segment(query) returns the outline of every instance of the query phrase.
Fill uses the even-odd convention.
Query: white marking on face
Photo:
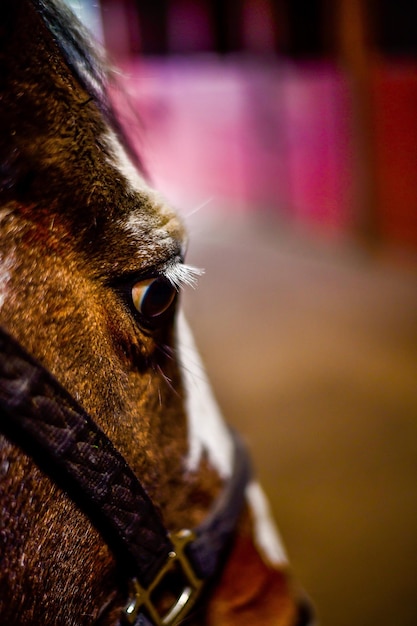
[[[189,452],[186,461],[187,469],[193,472],[197,469],[204,453],[206,453],[209,461],[221,478],[226,479],[231,475],[233,462],[233,445],[231,437],[222,417],[220,410],[215,400],[205,372],[203,364],[199,355],[190,329],[184,316],[181,312],[178,317],[178,340],[179,361],[182,367],[183,380],[186,393],[186,411],[188,420]]]
[[[197,469],[203,454],[207,453],[208,459],[224,480],[230,477],[233,471],[233,442],[214,397],[190,329],[181,311],[178,317],[178,340],[179,359],[182,366],[184,386],[187,394],[186,405],[189,433],[189,452],[187,460],[187,469],[193,471]],[[255,545],[266,562],[273,566],[284,566],[289,562],[277,529],[271,515],[268,502],[258,482],[252,480],[246,488],[246,499],[253,516]]]
[[[178,217],[161,194],[149,186],[138,170],[116,135],[112,130],[108,130],[104,136],[104,140],[110,155],[107,159],[108,163],[117,171],[126,184],[127,191],[133,195],[138,195],[138,210],[132,213],[120,224],[128,236],[135,237],[142,245],[144,233],[151,232],[152,236],[146,243],[148,253],[153,251],[156,246],[164,245],[168,248],[175,248],[178,244],[178,228],[180,223]],[[144,201],[144,208],[139,206]]]
[[[271,515],[268,501],[263,491],[258,482],[252,481],[248,486],[246,490],[246,497],[254,519],[254,535],[255,543],[260,553],[268,563],[274,566],[284,566],[288,564],[288,559],[283,544]]]
[[[151,189],[143,178],[130,158],[127,152],[117,136],[111,129],[108,129],[104,137],[104,140],[111,155],[108,161],[113,167],[115,167],[125,180],[131,192],[138,193],[149,192],[156,196],[156,192]]]
[[[11,271],[13,267],[14,263],[14,259],[10,256],[3,259],[0,255],[0,309],[2,308],[6,299],[8,291],[8,284],[10,280],[11,276]]]
[[[154,224],[151,231],[151,237],[147,237],[146,242],[146,253],[154,253],[158,247],[164,246],[168,250],[170,249],[175,250],[176,244],[168,229],[159,227],[157,217],[153,216],[147,211],[146,212],[131,215],[124,221],[120,224],[127,236],[131,237],[138,242],[138,246],[137,253],[138,257],[142,257],[144,253],[143,247],[144,233],[149,232],[150,223],[154,220]]]

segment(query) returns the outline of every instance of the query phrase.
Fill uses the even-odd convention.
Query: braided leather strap
[[[37,362],[4,330],[0,328],[0,430],[8,434],[43,466],[47,465],[52,476],[74,499],[95,522],[119,558],[123,556],[144,586],[150,583],[173,547],[158,512],[129,466],[104,433],[46,369]]]
[[[0,327],[0,429],[32,456],[42,469],[67,492],[96,525],[119,561],[123,560],[128,567],[126,577],[137,579],[144,589],[151,589],[167,566],[167,562],[175,553],[175,548],[163,524],[158,510],[147,495],[138,479],[108,438],[92,419],[46,369],[27,353],[5,330]],[[205,521],[191,533],[195,538],[186,545],[185,550],[194,574],[203,583],[215,575],[229,546],[245,501],[245,489],[251,477],[251,466],[248,454],[239,437],[231,430],[234,446],[234,461],[232,474]],[[141,610],[135,618],[135,626],[154,626]],[[157,620],[158,624],[171,622]]]

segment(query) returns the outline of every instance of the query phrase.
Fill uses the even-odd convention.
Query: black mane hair
[[[109,95],[110,85],[117,90],[121,89],[117,83],[116,72],[107,59],[105,51],[79,19],[62,0],[31,0],[33,5],[42,18],[44,23],[62,54],[67,65],[77,80],[91,97],[108,124],[114,130],[135,164],[142,174],[146,174],[142,158],[123,127]]]
[[[37,7],[46,25],[53,36],[67,64],[77,79],[90,95],[108,123],[114,130],[135,164],[143,175],[147,175],[142,158],[124,129],[109,97],[109,84],[118,90],[123,89],[118,86],[116,73],[108,61],[105,51],[88,30],[62,0],[32,0],[33,4]]]
[[[91,35],[87,29],[62,0],[31,0],[36,10],[41,16],[45,24],[52,35],[68,66],[80,83],[91,96],[104,115],[111,118],[113,113],[107,90],[110,73],[104,54],[98,43],[91,44]]]

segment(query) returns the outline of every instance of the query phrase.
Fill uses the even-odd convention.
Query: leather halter
[[[250,461],[246,450],[238,436],[232,432],[234,447],[234,460],[233,473],[204,522],[195,529],[184,529],[176,533],[169,533],[165,527],[158,510],[125,460],[94,421],[52,375],[19,345],[4,329],[0,328],[0,398],[1,430],[25,450],[52,479],[69,494],[100,530],[105,540],[113,551],[117,561],[123,565],[130,583],[130,596],[122,619],[133,626],[174,626],[189,613],[207,582],[213,579],[221,564],[222,558],[230,543],[244,504],[245,490],[251,476]],[[168,611],[161,615],[153,599],[172,571],[182,582],[176,599]]]

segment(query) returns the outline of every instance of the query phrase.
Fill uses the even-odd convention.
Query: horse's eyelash
[[[174,263],[169,263],[162,267],[156,268],[149,268],[145,271],[138,273],[131,271],[108,281],[108,285],[120,292],[129,294],[133,286],[138,283],[159,278],[165,278],[177,291],[186,286],[194,288],[197,286],[198,278],[204,274],[204,269],[184,264],[179,261]]]
[[[166,265],[162,273],[165,278],[177,289],[179,289],[184,286],[196,287],[197,283],[199,277],[204,274],[204,269],[199,268],[181,263]]]

